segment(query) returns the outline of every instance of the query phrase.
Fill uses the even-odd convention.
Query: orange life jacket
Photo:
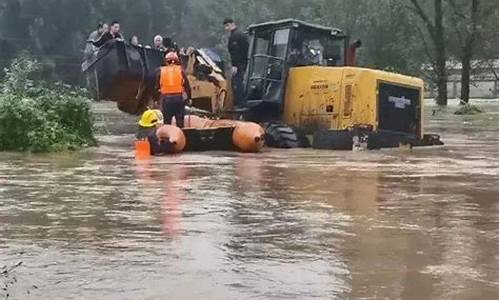
[[[183,82],[182,69],[180,65],[171,65],[167,66],[161,67],[160,82],[160,90],[161,94],[182,94],[183,90]]]

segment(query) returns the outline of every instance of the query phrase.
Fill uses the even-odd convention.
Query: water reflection
[[[378,212],[378,205],[381,200],[379,194],[379,174],[375,168],[369,172],[353,171],[343,168],[329,170],[309,164],[308,160],[315,158],[306,158],[301,162],[305,167],[299,167],[276,161],[274,157],[263,159],[243,156],[235,159],[235,184],[238,188],[232,190],[232,211],[229,216],[228,259],[238,263],[238,272],[246,274],[258,274],[262,279],[254,279],[260,287],[269,290],[277,289],[277,285],[287,282],[301,281],[295,288],[289,288],[284,295],[280,288],[278,293],[268,293],[265,297],[299,297],[305,293],[319,297],[346,297],[350,292],[349,281],[358,275],[351,272],[353,265],[345,263],[352,254],[353,242],[346,243],[346,237],[354,240],[356,245],[364,248],[364,241],[375,238],[372,232],[353,232],[351,228],[354,222],[353,215],[376,216]],[[358,259],[367,259],[371,255],[369,251]],[[308,291],[304,290],[304,286],[313,287]],[[277,278],[282,278],[283,281],[272,282]]]
[[[185,165],[176,163],[164,164],[159,164],[154,160],[154,156],[147,159],[135,159],[134,163],[136,176],[142,186],[142,190],[147,190],[157,187],[159,190],[159,194],[155,194],[152,199],[144,199],[144,201],[161,201],[161,216],[163,233],[169,236],[175,236],[179,234],[182,229],[181,221],[182,213],[182,203],[187,197],[185,181],[189,175],[188,169]],[[164,158],[166,161],[168,158]]]
[[[187,178],[189,174],[187,168],[177,164],[168,169],[168,176],[165,180],[165,188],[163,204],[163,229],[165,234],[172,235],[177,235],[182,228],[181,224],[182,208],[182,203],[186,197],[186,191],[182,184],[183,180]]]

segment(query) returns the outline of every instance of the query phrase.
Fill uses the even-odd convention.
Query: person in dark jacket
[[[228,41],[228,50],[231,58],[232,70],[231,68],[232,76],[232,86],[234,97],[234,102],[236,107],[243,105],[245,95],[243,82],[244,78],[244,73],[246,69],[248,60],[248,51],[249,45],[247,35],[239,30],[233,19],[227,18],[223,20],[224,29],[231,34]]]
[[[122,39],[123,41],[123,37],[120,32],[120,25],[118,21],[113,21],[110,26],[110,27],[109,31],[108,31],[101,35],[101,36],[97,41],[93,41],[92,44],[97,47],[101,47],[102,46],[109,41],[113,39]]]
[[[102,35],[103,34],[108,31],[108,25],[105,23],[99,22],[97,26],[96,30],[91,33],[90,34],[87,40],[87,43],[84,52],[84,60],[86,60],[92,57],[98,49],[98,48],[93,45],[92,42],[94,42],[98,40]]]
[[[153,49],[164,51],[166,51],[166,49],[163,44],[163,37],[160,35],[156,35],[153,40]]]
[[[138,37],[137,35],[133,35],[129,40],[129,43],[130,45],[138,47],[142,45],[141,44],[140,45]]]
[[[163,45],[165,48],[167,53],[170,52],[175,52],[179,57],[180,55],[180,50],[176,42],[173,41],[172,38],[166,36],[164,37],[163,38]]]

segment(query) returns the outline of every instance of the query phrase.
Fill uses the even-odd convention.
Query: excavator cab
[[[260,122],[271,120],[278,120],[283,109],[283,102],[287,77],[290,68],[302,66],[343,66],[348,64],[349,46],[349,39],[339,29],[314,25],[299,20],[288,19],[276,22],[268,22],[248,27],[250,36],[249,61],[246,73],[246,106],[250,114],[248,118]]]

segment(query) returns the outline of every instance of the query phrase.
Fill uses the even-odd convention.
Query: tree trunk
[[[438,95],[436,99],[436,104],[443,106],[447,106],[447,82],[448,80],[446,66],[446,48],[444,37],[443,19],[442,4],[442,0],[435,0],[434,3],[435,12],[434,19],[434,31],[432,35],[433,36],[436,54],[436,73],[438,89]]]
[[[473,47],[475,42],[475,38],[477,33],[477,22],[478,0],[472,0],[471,11],[471,27],[466,37],[466,40],[463,49],[462,57],[461,61],[462,65],[461,76],[461,95],[460,93],[461,104],[465,104],[469,102],[470,92],[470,78],[471,62],[473,54]]]
[[[464,55],[463,53],[461,64],[462,62],[461,77],[461,92],[460,94],[461,104],[465,104],[469,102],[470,90],[470,68],[471,70],[470,63],[472,54],[472,50],[470,46],[468,46],[464,50]]]
[[[447,86],[448,78],[446,66],[445,46],[443,41],[436,43],[436,68],[435,72],[437,81],[438,93],[436,100],[436,104],[442,106],[446,106],[448,98],[447,93]]]

